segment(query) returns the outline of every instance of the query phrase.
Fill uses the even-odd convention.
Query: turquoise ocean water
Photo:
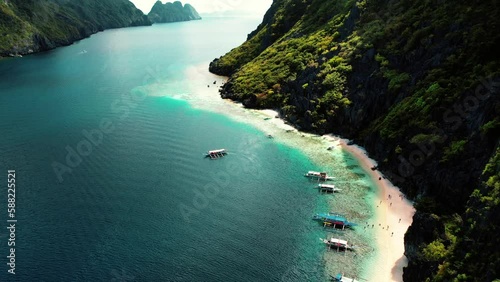
[[[199,21],[104,31],[70,46],[35,55],[0,61],[0,181],[6,184],[7,170],[16,170],[16,275],[8,274],[7,217],[7,189],[2,189],[0,200],[0,281],[325,281],[325,268],[347,268],[330,260],[318,238],[325,236],[325,231],[310,219],[313,213],[330,210],[332,197],[319,196],[303,176],[306,170],[325,168],[318,162],[313,163],[304,152],[268,138],[259,129],[213,112],[191,107],[188,100],[175,98],[177,94],[184,98],[192,88],[185,70],[204,64],[242,43],[261,20],[255,19],[210,18]],[[354,182],[367,177],[349,156],[342,156],[330,167]],[[370,211],[362,198],[373,192],[365,181],[359,188],[356,218],[365,220]],[[230,153],[226,158],[214,161],[203,158],[203,151],[225,147]],[[150,93],[151,89],[168,94]],[[213,81],[197,81],[208,85]]]

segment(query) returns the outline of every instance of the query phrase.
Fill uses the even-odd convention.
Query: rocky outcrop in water
[[[189,4],[182,5],[182,3],[178,1],[172,3],[168,2],[164,4],[161,3],[161,1],[157,1],[152,8],[149,14],[148,13],[148,18],[154,23],[164,23],[185,21],[198,20],[202,20],[195,8]]]

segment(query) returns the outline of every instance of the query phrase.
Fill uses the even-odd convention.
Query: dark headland
[[[201,19],[194,7],[188,4],[183,5],[179,2],[162,4],[160,1],[156,2],[148,16],[144,15],[142,11],[136,8],[134,4],[127,0],[101,0],[69,1],[47,0],[43,1],[29,0],[11,0],[7,1],[0,1],[0,57],[12,57],[45,51],[61,46],[66,46],[100,31],[108,29],[138,26],[148,26],[154,23],[196,20]]]
[[[17,56],[49,50],[61,46],[69,45],[76,41],[80,40],[100,31],[107,29],[137,26],[147,26],[153,23],[132,3],[127,0],[97,0],[75,1],[64,1],[48,0],[44,1],[28,0],[10,0],[0,2],[0,57]]]

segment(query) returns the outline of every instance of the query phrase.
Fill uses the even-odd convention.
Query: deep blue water
[[[274,142],[256,129],[217,114],[192,108],[188,102],[169,98],[150,96],[141,86],[168,81],[177,88],[164,91],[185,92],[189,86],[175,81],[184,81],[186,68],[209,62],[244,41],[261,19],[232,19],[228,18],[105,31],[67,47],[22,58],[0,61],[0,180],[3,186],[0,201],[0,281],[316,281],[324,279],[323,246],[316,243],[322,232],[310,219],[313,212],[326,207],[326,201],[312,189],[304,189],[304,172],[315,167],[301,152]],[[7,205],[6,177],[8,169],[16,169],[16,275],[7,274]],[[226,158],[214,161],[202,158],[203,151],[225,147],[230,153]],[[80,157],[66,157],[71,150],[80,151]],[[93,133],[94,144],[85,137],[84,131]],[[108,133],[95,133],[104,128]],[[60,179],[53,167],[59,170]]]

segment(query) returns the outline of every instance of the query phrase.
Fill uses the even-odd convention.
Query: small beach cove
[[[222,114],[236,121],[248,124],[258,129],[264,135],[271,137],[273,142],[277,142],[300,150],[306,155],[319,167],[336,178],[332,183],[343,190],[335,195],[323,195],[318,193],[318,197],[328,197],[328,210],[311,210],[311,216],[316,213],[339,212],[358,224],[355,230],[340,231],[325,229],[323,233],[328,239],[333,237],[347,240],[358,247],[357,252],[339,253],[325,249],[324,260],[327,275],[335,275],[341,273],[348,277],[354,277],[363,281],[402,281],[402,271],[407,262],[404,252],[404,235],[411,222],[415,211],[411,202],[377,170],[371,169],[377,166],[376,162],[368,157],[364,149],[355,145],[348,145],[349,141],[333,135],[322,136],[301,132],[277,117],[278,113],[272,110],[255,110],[243,108],[241,104],[220,98],[218,90],[226,78],[214,75],[208,72],[207,65],[190,66],[185,73],[191,86],[189,93],[170,95],[166,96],[188,101],[192,107]],[[313,189],[318,184],[305,182],[296,184],[306,189]],[[311,245],[320,244],[320,240],[310,242]],[[155,96],[156,91],[147,91]],[[304,168],[305,174],[310,168]]]

